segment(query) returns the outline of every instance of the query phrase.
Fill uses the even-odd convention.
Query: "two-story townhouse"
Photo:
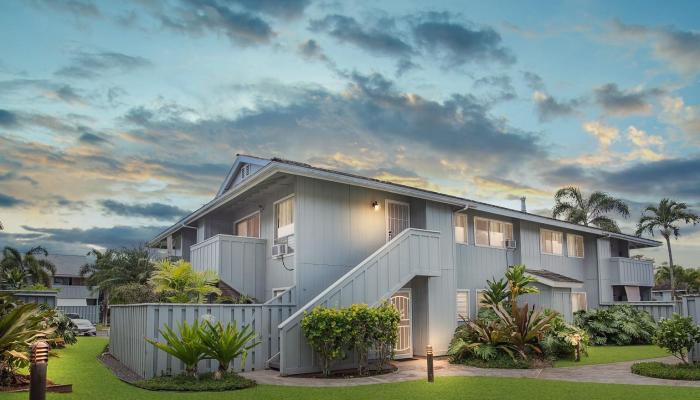
[[[71,255],[49,254],[46,258],[55,265],[56,271],[53,277],[52,289],[58,289],[56,303],[56,307],[66,312],[77,314],[82,318],[91,320],[93,322],[99,322],[99,291],[94,291],[89,289],[80,273],[81,267],[90,262],[90,258],[84,255]]]
[[[540,294],[529,297],[529,303],[560,311],[569,320],[574,311],[616,301],[649,300],[653,279],[652,263],[629,258],[629,249],[659,246],[660,242],[578,225],[517,210],[277,158],[269,159],[239,155],[213,200],[158,235],[149,244],[191,261],[196,269],[215,269],[224,283],[262,303],[286,294],[299,307],[296,313],[280,324],[280,353],[269,363],[279,367],[283,375],[313,371],[319,368],[300,331],[299,322],[304,312],[318,305],[345,306],[354,303],[374,304],[388,298],[402,311],[397,357],[408,357],[425,354],[425,346],[431,343],[436,354],[445,354],[459,317],[474,317],[487,279],[501,277],[509,265],[523,263],[539,282]]]

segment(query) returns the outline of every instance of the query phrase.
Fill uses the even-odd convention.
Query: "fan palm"
[[[687,204],[682,202],[678,202],[664,197],[657,206],[649,205],[643,212],[637,226],[636,235],[639,236],[646,232],[653,236],[657,229],[662,236],[666,241],[669,259],[669,265],[674,266],[670,238],[672,235],[677,239],[680,235],[680,229],[678,225],[682,223],[695,225],[700,221],[700,217],[696,214],[689,210]],[[675,300],[675,283],[674,279],[673,268],[669,268],[669,276],[671,287],[671,296]]]
[[[57,271],[55,265],[45,258],[49,254],[42,246],[35,247],[22,254],[16,249],[8,246],[3,249],[3,259],[0,263],[0,269],[4,272],[15,270],[12,274],[16,277],[20,275],[18,271],[22,271],[26,276],[26,283],[43,285],[47,287],[51,287],[53,274]],[[42,255],[44,258],[37,257]]]
[[[566,221],[577,224],[588,226],[592,225],[607,231],[616,232],[620,231],[617,222],[607,215],[614,212],[625,218],[629,217],[629,208],[622,200],[615,198],[604,192],[595,191],[586,198],[579,188],[571,186],[559,189],[555,195],[555,204],[552,214],[554,218],[563,217]]]

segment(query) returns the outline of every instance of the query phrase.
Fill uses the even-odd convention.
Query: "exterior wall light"
[[[373,201],[371,205],[374,210],[374,211],[378,211],[380,209],[380,205],[378,201]]]

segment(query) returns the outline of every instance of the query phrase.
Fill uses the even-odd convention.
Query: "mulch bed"
[[[22,375],[20,379],[21,384],[10,386],[0,386],[0,392],[6,392],[10,393],[17,392],[29,392],[29,375]],[[47,379],[46,388],[47,386],[47,392],[60,393],[72,393],[72,384],[56,384],[51,381]]]
[[[289,378],[308,378],[331,379],[347,379],[369,377],[383,375],[396,372],[399,368],[395,365],[389,364],[381,371],[376,370],[371,366],[367,374],[359,376],[357,368],[333,371],[330,376],[326,377],[321,373],[311,373],[296,375],[290,375]]]
[[[96,357],[97,359],[103,363],[117,378],[127,383],[132,384],[143,379],[143,378],[131,370],[114,357],[109,353],[105,352]]]

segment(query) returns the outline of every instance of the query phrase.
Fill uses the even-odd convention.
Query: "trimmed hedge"
[[[700,366],[684,364],[668,364],[660,362],[642,362],[632,365],[631,370],[635,374],[649,377],[665,379],[680,380],[685,380],[696,381],[700,380]]]
[[[226,391],[243,389],[251,387],[255,385],[254,381],[244,378],[234,373],[227,373],[219,380],[213,379],[213,373],[206,373],[195,377],[182,375],[174,376],[165,376],[157,377],[147,380],[143,380],[134,382],[134,386],[153,391],[169,391],[190,392],[213,391]]]

